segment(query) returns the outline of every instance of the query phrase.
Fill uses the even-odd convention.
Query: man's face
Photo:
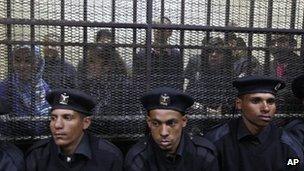
[[[247,128],[263,128],[267,126],[275,114],[276,110],[275,97],[273,94],[269,93],[255,93],[251,94],[248,94],[244,95],[237,99],[236,103],[237,109],[241,110],[243,119]]]
[[[84,132],[82,131],[88,128],[91,122],[91,121],[90,117],[85,117],[79,113],[72,110],[64,109],[54,109],[51,113],[51,118],[50,127],[53,137],[54,140],[56,144],[57,145],[63,148],[69,148],[77,146]]]
[[[87,68],[86,66],[87,76],[89,78],[96,78],[96,79],[100,77],[102,74],[106,72],[107,68],[107,67],[104,63],[102,59],[99,57],[94,56],[93,52],[92,54],[89,54],[87,62]]]
[[[210,52],[208,56],[208,60],[210,65],[213,66],[217,66],[224,63],[224,55],[222,51],[220,50],[214,50]]]
[[[31,55],[30,53],[18,53],[14,55],[13,60],[13,66],[14,72],[18,75],[22,82],[23,81],[27,81],[31,79],[32,73],[33,73],[35,68],[36,68],[37,62]]]
[[[172,34],[172,30],[165,30],[157,29],[155,30],[154,31],[154,43],[162,45],[162,44],[166,44],[168,40],[171,36]]]
[[[164,109],[157,109],[149,111],[149,115],[147,119],[147,123],[151,131],[151,133],[152,137],[158,146],[163,150],[169,153],[175,153],[180,141],[181,136],[183,127],[185,127],[187,122],[187,118],[177,111]]]
[[[100,37],[97,41],[97,43],[104,44],[110,44],[112,40],[112,38],[111,37],[103,36],[104,37]]]
[[[45,46],[43,49],[43,51],[45,58],[57,58],[59,55],[59,51],[60,51],[59,47],[51,46]]]

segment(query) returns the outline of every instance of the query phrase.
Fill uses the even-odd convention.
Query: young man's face
[[[24,51],[24,54],[21,49],[19,52],[14,55],[13,60],[13,66],[14,72],[18,75],[22,82],[23,81],[27,81],[31,79],[32,73],[33,73],[35,68],[36,68],[37,62],[35,58],[31,56],[30,52],[28,51]]]
[[[224,62],[224,55],[223,51],[219,50],[213,50],[213,51],[209,53],[208,57],[209,65],[213,66],[217,66],[223,64]]]
[[[179,112],[173,110],[161,109],[157,109],[149,111],[149,117],[148,115],[147,121],[149,128],[150,128],[152,137],[161,149],[166,151],[167,152],[172,154],[175,153],[177,148],[179,144],[182,133],[182,129],[186,126],[187,120],[186,116],[184,116]]]
[[[237,109],[241,110],[243,119],[247,128],[263,128],[267,126],[268,125],[275,114],[276,110],[275,97],[273,94],[269,93],[255,93],[251,94],[246,94],[238,98],[236,102]]]
[[[51,113],[51,118],[50,127],[55,143],[60,147],[64,149],[67,148],[76,147],[80,141],[83,134],[83,130],[87,129],[90,125],[91,121],[90,117],[85,117],[79,113],[75,111],[66,109],[54,109]]]

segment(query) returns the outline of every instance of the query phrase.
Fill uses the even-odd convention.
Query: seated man
[[[203,138],[198,136],[190,137],[183,130],[187,123],[187,118],[185,115],[185,110],[194,104],[193,98],[189,96],[170,88],[162,87],[153,90],[142,97],[141,101],[144,107],[148,111],[147,123],[151,133],[146,137],[131,148],[126,156],[125,165],[126,171],[155,170],[161,171],[174,170],[186,171],[193,170],[205,170],[207,171],[218,170],[218,164],[215,156],[214,147],[210,142]]]
[[[0,170],[5,171],[22,171],[25,169],[25,165],[22,151],[20,150],[15,146],[9,143],[1,142],[0,143]],[[9,113],[7,106],[3,100],[1,98],[0,101],[0,115],[6,114]]]
[[[33,145],[29,150],[26,156],[26,166],[27,170],[55,170],[104,170],[108,171],[113,170],[113,171],[122,170],[122,161],[123,163],[122,155],[118,148],[107,141],[90,135],[86,130],[91,125],[91,117],[90,117],[92,110],[95,106],[95,101],[93,101],[91,97],[83,93],[73,89],[67,90],[63,89],[61,90],[53,91],[47,95],[47,100],[52,106],[50,127],[53,139],[43,140]]]
[[[254,171],[263,170],[267,171],[290,170],[303,170],[303,152],[299,143],[288,133],[271,124],[271,121],[275,114],[276,110],[276,105],[275,101],[277,91],[285,87],[285,83],[279,79],[254,76],[250,76],[241,78],[233,82],[233,86],[238,90],[238,96],[235,104],[237,109],[241,111],[242,117],[235,120],[232,120],[227,123],[216,128],[205,135],[205,137],[213,142],[217,149],[218,153],[218,160],[220,164],[220,169],[226,171]],[[294,164],[293,159],[297,159],[298,163]]]

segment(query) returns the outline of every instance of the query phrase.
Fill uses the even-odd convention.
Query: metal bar
[[[267,23],[267,28],[272,28],[272,21],[273,5],[273,0],[268,0],[268,6]],[[268,50],[265,51],[264,68],[264,73],[265,75],[269,75],[270,73],[270,69],[269,71],[270,65],[270,51]],[[271,33],[269,32],[267,33],[266,34],[266,46],[269,47],[271,43]]]
[[[37,45],[41,45],[48,46],[46,45],[57,46],[83,46],[87,45],[89,46],[96,45],[96,43],[88,43],[68,42],[60,43],[62,42],[56,43],[58,42],[49,42],[35,41],[34,44]],[[160,48],[176,48],[195,49],[199,49],[203,47],[207,47],[209,46],[190,45],[161,45],[163,46],[155,45],[151,45],[151,47]],[[16,41],[0,40],[0,44],[15,45],[31,45],[31,42],[29,41]],[[230,47],[227,49],[236,50],[234,49],[241,50],[239,49],[254,50],[268,50],[275,49],[277,48],[265,47],[249,47],[245,48],[241,47],[231,48]],[[137,44],[123,44],[115,43],[117,44],[113,44],[113,47],[126,47],[133,48],[131,47],[141,48],[145,48],[146,46],[147,45]],[[301,50],[303,49],[299,48],[293,48],[288,47],[284,48],[280,48],[282,49],[291,50],[296,50],[294,51]]]
[[[147,65],[147,70],[146,75],[147,83],[146,90],[148,91],[150,89],[151,79],[151,60],[152,54],[151,56],[152,46],[152,15],[153,5],[152,0],[148,0],[147,3],[147,27],[148,25],[146,32],[146,47]]]
[[[87,26],[83,26],[83,44],[84,42],[85,46],[83,46],[83,61],[86,62],[87,56],[87,45],[86,47],[87,43]],[[84,22],[87,22],[87,4],[88,6],[87,0],[84,0],[83,3],[83,18]]]
[[[61,14],[60,18],[63,22],[65,19],[65,0],[61,0],[61,5],[60,14]],[[64,26],[60,26],[60,31],[61,35],[60,42],[63,43],[65,42],[65,28]],[[63,45],[60,46],[61,56],[61,61],[64,62],[65,60],[65,46]]]
[[[138,49],[134,46],[133,45],[136,45],[137,43],[137,29],[135,28],[133,28],[133,36],[132,54],[133,60],[137,54],[136,53],[136,49]],[[133,0],[133,23],[137,23],[137,0]]]
[[[35,55],[35,43],[34,45],[35,39],[35,25],[30,25],[30,37],[31,47],[30,45],[31,49],[31,56],[34,57]],[[35,0],[31,0],[30,3],[30,19],[33,20],[35,19]],[[32,96],[34,97],[31,100],[31,111],[34,111],[31,113],[28,114],[32,116],[33,116],[35,112],[35,106],[36,96]],[[35,94],[35,91],[37,91],[33,88],[31,88],[31,94]],[[31,81],[32,83],[36,81],[35,79],[36,79],[35,77],[31,77]],[[31,58],[34,59],[36,58]]]
[[[161,0],[161,12],[160,19],[162,21],[160,21],[162,25],[164,23],[164,19],[165,15],[164,16],[165,6],[165,0]]]
[[[302,59],[303,63],[301,63],[304,64],[304,34],[302,34],[301,37],[301,46],[300,50],[301,48],[300,52],[300,56]],[[302,25],[302,30],[304,30],[304,16],[303,14]],[[303,65],[303,69],[304,69],[304,65]]]
[[[207,3],[207,20],[206,25],[209,26],[211,25],[211,6],[212,0],[208,0]],[[210,31],[208,30],[206,34],[206,41],[209,42],[210,38]]]
[[[7,44],[8,58],[8,72],[9,74],[12,69],[11,67],[12,65],[12,46],[11,44]],[[7,24],[6,26],[7,26],[6,32],[7,40],[10,41],[12,40],[12,28],[11,24]],[[6,3],[7,7],[7,18],[10,19],[11,17],[11,0],[7,0],[7,5]]]
[[[116,0],[112,0],[112,8],[111,19],[112,23],[116,24],[115,21],[116,17],[115,19],[116,9]],[[115,41],[115,28],[112,27],[111,30],[112,35],[111,40],[112,38],[111,42],[114,43]]]
[[[180,21],[181,19],[181,25],[184,25],[185,23],[185,0],[181,0],[181,16]],[[180,41],[179,43],[182,47],[184,44],[185,34],[185,30],[181,30],[180,33]],[[183,60],[184,58],[184,48],[180,48],[180,53]]]
[[[295,28],[295,24],[296,14],[296,6],[297,0],[292,0],[291,5],[291,9],[290,24],[290,28],[293,29]]]
[[[255,0],[251,0],[250,3],[249,19],[249,28],[253,28],[254,22],[254,10]],[[249,59],[249,67],[247,69],[248,73],[251,73],[253,68],[252,67],[252,52],[251,50],[247,50],[247,52]],[[252,47],[253,45],[253,34],[251,33],[249,33],[248,38],[248,47]]]
[[[186,30],[206,31],[219,32],[226,32],[249,33],[265,34],[267,33],[290,34],[294,34],[299,35],[304,34],[304,29],[296,29],[264,28],[257,28],[235,27],[225,27],[213,26],[191,25],[179,25],[175,24],[169,25],[148,24],[128,23],[112,23],[98,22],[70,21],[48,20],[40,20],[34,19],[36,20],[22,19],[6,19],[0,18],[0,24],[9,25],[7,24],[28,25],[35,25],[58,26],[70,26],[81,27],[85,26],[90,27],[103,27],[126,28],[149,29],[147,28],[156,29],[163,29]]]

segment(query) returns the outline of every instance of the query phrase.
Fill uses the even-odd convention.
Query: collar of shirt
[[[245,125],[242,119],[239,119],[238,125],[237,138],[239,141],[247,137],[257,138],[259,141],[259,143],[264,143],[267,139],[267,138],[269,135],[271,129],[271,125],[270,124],[264,128],[264,130],[260,132],[260,133],[256,135],[252,135],[248,129]]]
[[[89,137],[86,132],[85,134],[84,132],[84,134],[80,142],[73,155],[71,156],[74,156],[76,154],[82,155],[90,159],[92,159],[92,152],[90,146]],[[57,146],[58,151],[58,155],[65,156],[67,156],[62,153],[62,152],[60,148]],[[73,160],[73,157],[72,158]]]

